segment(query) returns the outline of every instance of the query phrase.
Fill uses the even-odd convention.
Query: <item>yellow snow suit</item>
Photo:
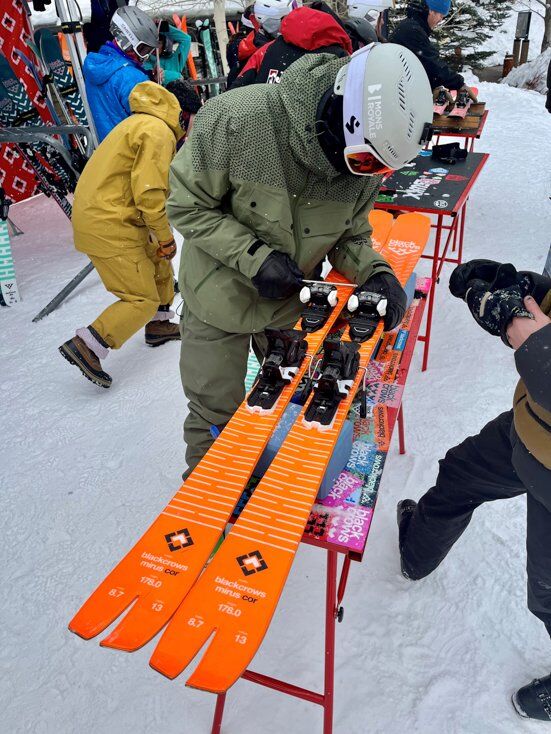
[[[109,347],[118,348],[131,336],[153,318],[160,304],[170,304],[174,296],[172,267],[169,261],[158,259],[155,255],[157,243],[171,240],[173,236],[166,216],[165,205],[168,192],[168,173],[178,140],[184,135],[179,123],[180,106],[173,94],[154,82],[142,82],[135,87],[129,99],[133,114],[114,128],[95,151],[80,177],[75,193],[72,218],[75,248],[90,257],[107,290],[119,299],[104,311],[91,325]]]

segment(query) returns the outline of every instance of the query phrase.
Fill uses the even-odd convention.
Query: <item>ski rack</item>
[[[94,149],[100,144],[92,113],[88,101],[82,68],[84,60],[87,54],[82,34],[82,18],[80,10],[75,0],[55,0],[55,6],[57,14],[61,22],[61,30],[67,40],[74,78],[78,87],[88,121]]]
[[[44,143],[57,151],[63,158],[78,179],[80,173],[74,168],[72,159],[69,150],[53,136],[58,135],[73,135],[80,136],[86,139],[86,153],[89,157],[93,150],[93,140],[91,132],[87,127],[80,125],[60,125],[50,126],[41,125],[37,126],[15,127],[0,127],[0,144],[11,143],[17,144],[24,143]]]
[[[267,355],[261,367],[261,375],[246,401],[251,412],[259,412],[270,411],[274,406],[283,388],[293,380],[307,353],[308,344],[305,338],[306,331],[291,329],[286,330],[266,329],[266,334],[268,341]]]

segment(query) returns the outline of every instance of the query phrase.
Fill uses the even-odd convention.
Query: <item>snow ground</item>
[[[176,489],[184,464],[181,426],[186,410],[179,380],[177,343],[149,350],[139,334],[106,362],[115,382],[110,391],[94,387],[60,357],[56,348],[110,301],[94,273],[56,313],[35,325],[30,319],[86,262],[72,247],[69,224],[53,203],[40,197],[13,207],[12,217],[26,232],[13,241],[20,290],[26,300],[12,309],[1,309],[3,510],[1,518],[3,585],[0,632],[2,731],[12,734],[154,734],[165,732],[209,733],[214,697],[184,687],[185,675],[171,683],[147,667],[152,646],[132,655],[101,649],[95,641],[85,642],[67,632],[67,622],[85,598],[148,525]],[[550,670],[551,647],[543,627],[525,608],[525,501],[521,498],[483,507],[442,568],[420,583],[408,583],[399,574],[394,505],[403,496],[418,498],[432,483],[442,453],[511,404],[515,373],[512,353],[477,327],[462,304],[447,293],[448,265],[438,292],[429,372],[421,374],[418,349],[405,396],[408,455],[400,457],[394,444],[386,469],[364,563],[353,565],[345,605],[345,622],[337,630],[335,734],[543,734],[547,727],[518,719],[508,700],[514,688]],[[491,111],[480,149],[492,155],[472,194],[466,232],[466,257],[493,257],[541,272],[549,245],[551,179],[546,159],[551,123],[540,94],[481,82],[480,95]],[[324,555],[316,549],[301,548],[270,630],[253,668],[318,690],[322,686]],[[224,734],[302,734],[321,730],[321,711],[314,706],[240,681],[229,694]]]
[[[551,57],[551,47],[533,60],[514,69],[501,82],[516,87],[531,89],[543,94],[547,93],[547,73]]]

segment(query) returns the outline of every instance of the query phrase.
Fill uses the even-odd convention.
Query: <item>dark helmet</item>
[[[353,50],[355,51],[362,47],[378,41],[376,32],[372,25],[364,18],[353,17],[343,20],[344,27],[352,42]]]

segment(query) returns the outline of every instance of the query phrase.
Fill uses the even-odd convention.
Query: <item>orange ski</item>
[[[150,666],[172,679],[188,665],[214,631],[214,637],[187,685],[217,693],[225,692],[242,674],[254,656],[268,628],[302,536],[305,525],[342,427],[364,376],[365,370],[383,330],[382,323],[375,315],[370,339],[354,346],[347,331],[341,342],[325,342],[325,359],[332,350],[359,357],[354,363],[356,371],[346,385],[331,420],[325,421],[328,414],[318,392],[323,379],[297,419],[275,458],[220,549],[171,620],[151,658]],[[423,251],[430,232],[430,220],[421,214],[405,214],[398,218],[382,251],[402,284],[408,280]]]

